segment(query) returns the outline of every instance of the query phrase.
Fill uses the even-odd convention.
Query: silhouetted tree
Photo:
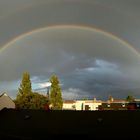
[[[22,79],[19,90],[19,94],[21,95],[26,94],[30,94],[32,92],[32,88],[30,78],[30,76],[28,72],[24,72],[22,78]]]
[[[57,76],[55,75],[53,75],[50,79],[51,84],[50,93],[50,98],[49,96],[50,100],[50,103],[53,110],[61,110],[63,105],[63,103],[61,91],[59,80]]]
[[[49,102],[47,97],[36,92],[31,93],[33,92],[29,93],[31,94],[24,94],[20,96],[15,100],[16,108],[21,109],[44,109],[46,104],[50,104],[47,102]]]
[[[24,72],[26,73],[23,73],[22,80],[20,86],[19,91],[16,98],[15,102],[16,106],[16,108],[21,109],[42,109],[45,107],[43,106],[50,103],[48,103],[48,99],[47,97],[36,92],[32,92],[32,88],[30,78],[30,76],[28,72]]]

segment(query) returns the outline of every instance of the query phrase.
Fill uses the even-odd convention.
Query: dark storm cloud
[[[1,72],[6,74],[0,75],[0,78],[4,80],[11,80],[14,78],[19,78],[19,77],[23,71],[29,71],[35,75],[40,73],[43,74],[56,73],[60,74],[65,72],[70,73],[77,69],[81,69],[91,67],[95,64],[96,59],[102,59],[109,62],[114,63],[121,67],[121,70],[125,69],[128,67],[132,68],[134,64],[135,68],[139,63],[139,56],[133,51],[126,46],[112,38],[93,31],[81,30],[77,30],[72,28],[68,29],[66,28],[61,31],[62,28],[54,30],[52,29],[40,32],[30,36],[28,36],[18,41],[6,49],[1,52],[0,56]],[[11,70],[9,73],[9,68]],[[28,57],[28,62],[27,60]]]
[[[136,93],[138,93],[138,91],[136,91],[137,87],[139,87],[140,81],[139,82],[129,78],[128,74],[122,73],[119,69],[118,71],[117,67],[113,64],[100,60],[96,60],[99,61],[102,63],[99,67],[98,65],[96,66],[82,69],[78,69],[76,73],[71,77],[68,78],[68,81],[66,81],[68,87],[65,88],[72,87],[74,88],[72,89],[76,89],[79,91],[80,88],[81,92],[81,93],[85,93],[85,97],[89,97],[91,98],[95,97],[100,98],[107,98],[110,94],[118,98],[119,96],[125,98],[126,95],[133,91]],[[82,98],[81,95],[82,94],[79,94],[78,98]],[[67,89],[66,91],[68,92]],[[113,65],[113,67],[111,66]],[[76,80],[73,80],[74,79]]]
[[[59,28],[46,30],[27,36],[20,40],[14,43],[9,47],[4,50],[0,54],[0,58],[1,72],[0,79],[7,81],[19,80],[23,71],[29,71],[31,75],[33,84],[33,90],[42,92],[46,93],[45,87],[41,87],[41,84],[49,81],[49,77],[54,73],[58,75],[61,81],[62,86],[63,94],[66,99],[68,97],[73,98],[75,94],[75,98],[82,98],[85,96],[86,98],[93,97],[103,97],[113,91],[120,89],[127,89],[139,83],[140,81],[134,82],[140,69],[140,56],[134,51],[117,40],[109,36],[103,34],[99,32],[82,29],[78,29],[73,27]],[[135,68],[135,74],[130,71],[126,71],[127,67],[128,68],[130,69]],[[14,90],[18,89],[17,85]],[[129,82],[126,81],[129,80]]]

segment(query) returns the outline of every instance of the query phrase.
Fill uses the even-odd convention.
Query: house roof
[[[124,100],[114,100],[112,101],[109,100],[101,102],[104,103],[128,103],[128,101]]]
[[[4,96],[4,97],[8,97],[9,99],[13,101],[12,97],[11,99],[10,96],[7,95],[5,91],[4,94],[3,92],[0,96],[0,98]]]
[[[73,100],[66,100],[62,103],[69,104],[75,103],[75,101]]]
[[[102,103],[102,101],[100,100],[95,100],[97,101],[91,100],[75,100],[77,101],[73,100],[66,100],[62,103],[69,104],[75,103],[81,101],[79,102],[92,103]]]
[[[111,102],[116,103],[126,103],[128,101],[124,100],[114,100]]]
[[[95,100],[97,101],[92,100],[88,100],[84,102],[87,103],[102,103],[102,101],[100,100]]]
[[[15,104],[11,98],[5,93],[4,93],[0,95],[0,110],[4,108],[15,108]]]
[[[0,97],[4,96],[8,96],[5,92],[1,94]]]

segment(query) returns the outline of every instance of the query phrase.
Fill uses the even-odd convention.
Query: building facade
[[[125,100],[116,100],[112,99],[114,100],[109,100],[105,102],[101,103],[103,104],[99,106],[99,110],[128,110],[128,104],[129,102]]]
[[[82,100],[68,101],[64,101],[63,104],[63,110],[80,110],[78,111],[83,110],[89,110],[94,111],[99,109],[99,107],[102,103],[102,101],[98,101],[94,99],[95,100]]]

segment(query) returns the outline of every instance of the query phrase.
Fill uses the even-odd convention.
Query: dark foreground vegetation
[[[33,110],[19,110],[5,109],[1,111],[0,112],[0,118],[1,122],[0,126],[0,138],[3,139],[46,139],[56,137],[72,138],[72,139],[76,137],[89,138],[95,139],[102,138],[109,138],[113,139],[118,138],[118,139],[123,138],[140,138],[140,111],[129,111],[131,110],[123,111],[55,111]]]

